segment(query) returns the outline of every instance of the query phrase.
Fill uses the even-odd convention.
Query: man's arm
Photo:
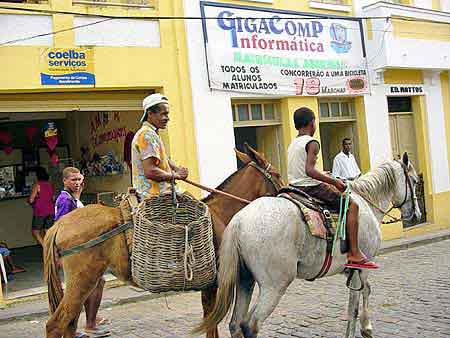
[[[179,168],[179,171],[174,170],[173,172],[166,172],[157,166],[159,160],[155,157],[150,157],[143,160],[143,165],[144,173],[145,177],[154,181],[158,182],[169,181],[173,178],[181,180],[185,179],[188,175],[187,170],[182,171],[185,168]]]
[[[305,170],[307,175],[312,178],[329,184],[334,186],[340,190],[340,191],[344,191],[346,186],[341,180],[332,177],[324,174],[316,169],[316,164],[319,151],[319,145],[317,141],[313,141],[308,143],[306,147],[307,155],[306,165]]]
[[[180,174],[182,176],[186,175],[185,179],[186,178],[187,178],[189,172],[187,168],[179,166],[178,166],[170,159],[169,158],[168,162],[171,169],[176,173]]]

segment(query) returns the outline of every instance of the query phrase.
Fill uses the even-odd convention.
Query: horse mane
[[[223,181],[220,185],[216,187],[216,190],[226,191],[225,190],[229,185],[234,177],[243,169],[247,166],[243,166],[236,171]],[[205,203],[211,200],[218,195],[214,193],[210,193],[210,194],[201,200],[201,201]]]
[[[396,183],[396,169],[393,161],[389,161],[382,164],[373,170],[365,174],[356,180],[349,182],[351,189],[358,193],[359,193],[370,198],[375,202],[379,201],[383,198],[388,196],[393,189]]]

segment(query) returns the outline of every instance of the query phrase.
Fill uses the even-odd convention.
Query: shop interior
[[[68,111],[70,112],[9,113],[0,113],[0,210],[3,220],[0,230],[0,251],[6,264],[7,284],[2,274],[2,287],[5,298],[14,298],[39,292],[43,289],[42,262],[42,248],[32,236],[31,229],[33,211],[28,199],[33,185],[36,181],[36,168],[43,167],[47,172],[55,191],[55,199],[63,187],[62,180],[62,170],[67,166],[74,166],[80,169],[85,177],[85,187],[80,199],[85,204],[102,202],[107,205],[112,205],[117,194],[125,191],[131,182],[130,161],[131,140],[138,126],[140,111],[99,112],[95,111]]]

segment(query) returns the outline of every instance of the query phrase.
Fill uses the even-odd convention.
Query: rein
[[[251,201],[244,199],[226,192],[205,186],[187,179],[185,179],[184,182],[211,193],[216,193],[230,198],[249,205]],[[272,165],[269,163],[264,169],[259,166],[254,162],[249,162],[247,165],[251,166],[258,170],[263,176],[272,186],[276,192],[280,189],[274,181],[272,175],[270,171]]]

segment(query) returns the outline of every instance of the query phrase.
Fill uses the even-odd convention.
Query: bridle
[[[272,172],[269,170],[272,168],[272,164],[268,163],[266,167],[264,168],[260,167],[256,162],[253,161],[248,163],[248,165],[253,167],[259,171],[263,176],[266,180],[268,182],[271,184],[275,192],[274,195],[276,195],[281,188],[281,186],[275,182]]]
[[[390,224],[403,221],[410,221],[414,216],[414,212],[411,217],[405,218],[401,217],[401,218],[394,217],[389,214],[394,208],[399,209],[403,207],[407,203],[408,199],[408,188],[411,192],[411,202],[413,202],[415,209],[415,204],[417,197],[415,196],[411,180],[408,174],[406,165],[400,161],[396,161],[401,165],[405,178],[405,193],[403,201],[397,205],[393,204],[392,207],[385,211],[378,207],[378,205],[362,194],[359,194],[360,196],[379,211],[385,216],[392,218],[388,221],[382,221],[382,224]]]
[[[402,207],[407,203],[408,199],[408,187],[411,193],[411,201],[415,209],[417,198],[414,192],[410,176],[408,174],[408,170],[406,165],[400,161],[397,161],[402,167],[404,175],[405,175],[405,193],[403,201],[398,205],[393,205],[389,211],[393,209],[394,208],[400,209]],[[402,221],[409,221],[414,217],[414,213],[412,213],[411,217],[407,218],[401,218]]]

